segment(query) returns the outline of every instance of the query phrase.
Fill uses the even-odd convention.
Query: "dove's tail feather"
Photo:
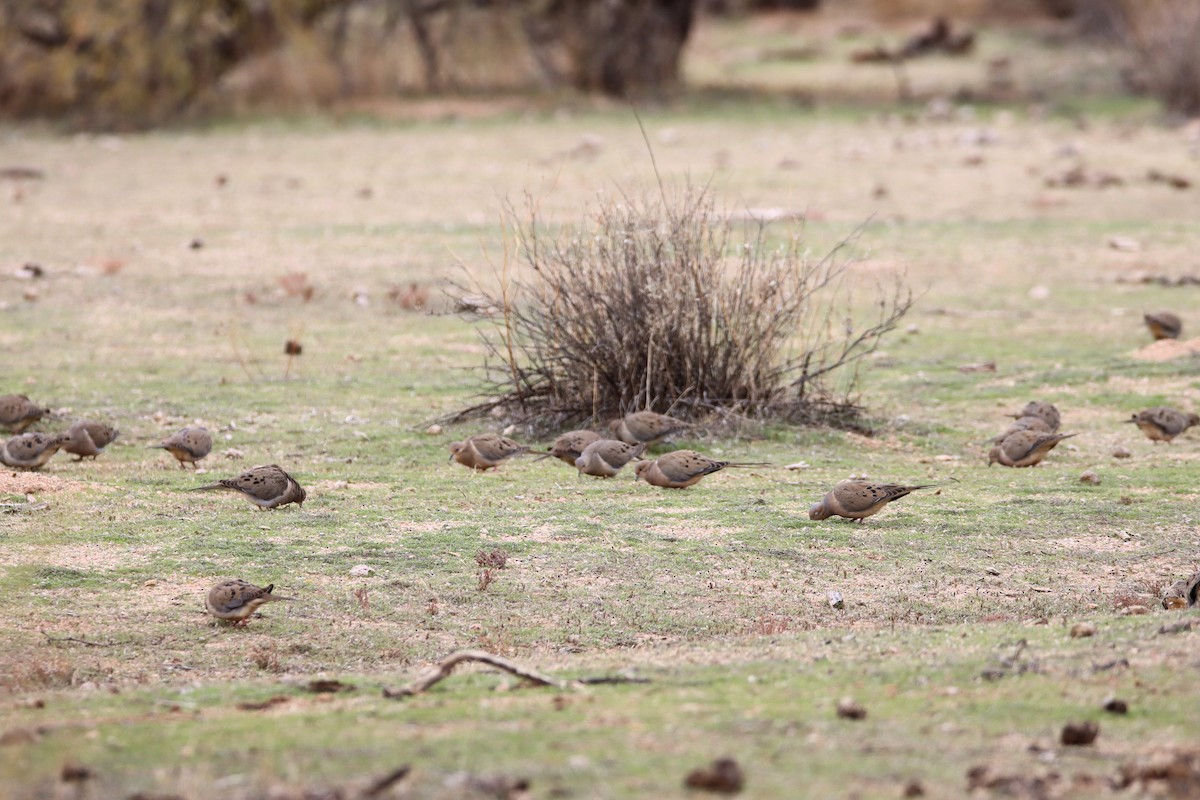
[[[207,490],[222,489],[226,489],[231,488],[218,483],[215,483],[207,485],[198,487],[193,487],[187,491],[198,491]]]
[[[775,465],[769,462],[732,462],[725,465],[725,468],[739,468],[762,467],[771,467]]]

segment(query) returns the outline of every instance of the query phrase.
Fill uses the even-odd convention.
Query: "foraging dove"
[[[1168,339],[1178,339],[1182,332],[1182,321],[1175,313],[1165,312],[1148,313],[1144,314],[1144,321],[1155,340]]]
[[[669,416],[650,411],[641,411],[628,414],[621,418],[612,420],[608,425],[613,437],[628,444],[638,444],[653,445],[674,434],[690,427],[689,423]]]
[[[33,404],[25,394],[0,396],[0,426],[19,434],[42,417],[49,410]]]
[[[715,460],[694,451],[686,450],[678,450],[664,455],[652,461],[642,461],[635,466],[635,480],[644,480],[650,484],[664,488],[683,489],[695,484],[705,476],[716,472],[728,466],[752,466],[734,464],[730,462]]]
[[[108,445],[116,439],[120,433],[116,428],[87,420],[80,420],[73,424],[67,431],[62,447],[64,451],[78,456],[77,461],[81,461],[86,457],[90,457],[94,460],[104,449]]]
[[[272,464],[254,467],[234,478],[195,488],[191,491],[222,489],[229,489],[239,492],[262,510],[276,508],[293,502],[301,507],[306,498],[306,492],[290,475],[277,465]]]
[[[1156,443],[1162,441],[1170,443],[1173,439],[1192,426],[1200,425],[1200,415],[1193,413],[1185,413],[1166,407],[1154,407],[1134,414],[1127,422],[1133,423],[1150,439]]]
[[[572,466],[576,466],[576,462],[588,446],[602,438],[599,434],[589,430],[577,430],[564,433],[555,439],[549,451],[549,455],[559,459]]]
[[[65,442],[65,434],[51,435],[40,433],[26,433],[12,437],[0,447],[0,462],[10,467],[28,471],[39,470],[58,450]]]
[[[588,445],[574,463],[581,475],[585,474],[605,478],[613,477],[631,460],[641,455],[645,449],[645,444],[628,444],[614,439],[598,439]]]
[[[222,582],[212,588],[206,598],[205,606],[208,613],[220,620],[232,622],[236,626],[246,626],[250,617],[255,613],[257,609],[268,602],[280,600],[291,600],[292,598],[272,595],[274,585],[270,584],[265,587],[259,587],[239,579]]]
[[[180,469],[185,469],[185,463],[192,463],[194,470],[198,468],[196,463],[210,453],[213,445],[212,436],[206,428],[199,426],[194,427],[188,426],[176,432],[158,444],[148,446],[149,449],[165,449],[178,460]]]
[[[994,463],[999,463],[1004,466],[1015,467],[1031,467],[1041,462],[1049,451],[1065,438],[1069,438],[1078,434],[1050,434],[1027,430],[1012,433],[993,447],[989,455],[989,467]]]
[[[460,442],[455,442],[450,445],[450,459],[476,471],[485,471],[496,467],[505,460],[511,457],[529,452],[530,448],[507,437],[492,433],[473,435]]]
[[[989,443],[997,444],[1004,440],[1007,436],[1013,433],[1024,430],[1030,430],[1043,433],[1053,433],[1050,426],[1043,418],[1036,416],[1022,416],[1017,419],[1001,434],[989,440]]]
[[[1029,401],[1020,412],[1012,415],[1015,419],[1032,416],[1042,419],[1050,428],[1050,433],[1058,430],[1061,420],[1060,411],[1052,404],[1040,401]]]
[[[914,491],[932,486],[930,485],[905,485],[886,483],[875,483],[863,480],[843,480],[832,489],[818,502],[809,508],[809,518],[813,520],[822,520],[834,515],[859,521],[878,512],[890,502],[906,496]]]

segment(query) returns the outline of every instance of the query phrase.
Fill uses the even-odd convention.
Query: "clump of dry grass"
[[[688,419],[767,419],[860,426],[855,364],[873,351],[914,302],[901,280],[850,296],[845,239],[822,259],[810,259],[799,227],[775,237],[764,223],[739,223],[718,209],[709,191],[687,188],[676,196],[604,199],[588,224],[559,230],[542,224],[532,204],[523,221],[509,208],[515,245],[502,270],[498,297],[490,299],[498,312],[484,322],[488,400],[450,417],[453,421],[485,413],[506,414],[516,422],[545,428],[640,409],[655,409]],[[508,259],[522,258],[533,277],[523,282],[510,281]],[[836,369],[851,373],[836,391],[827,380]],[[477,284],[457,287],[463,292],[488,293]],[[856,320],[855,309],[870,308],[867,318]]]

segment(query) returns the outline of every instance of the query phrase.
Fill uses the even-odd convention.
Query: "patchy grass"
[[[1159,635],[1162,624],[1190,617],[1157,610],[1158,589],[1197,568],[1196,433],[1156,447],[1122,422],[1133,410],[1162,403],[1200,408],[1194,364],[1139,362],[1142,310],[1173,307],[1193,326],[1188,290],[1116,281],[1138,271],[1196,274],[1196,197],[1142,180],[1148,167],[1194,175],[1186,132],[1099,116],[1086,125],[1012,111],[946,123],[731,105],[729,112],[656,111],[644,117],[664,180],[703,177],[730,207],[807,209],[806,233],[817,253],[869,218],[858,241],[863,285],[901,269],[921,295],[909,332],[893,337],[862,374],[877,436],[775,428],[743,441],[681,440],[677,444],[742,461],[808,462],[805,471],[759,468],[718,473],[686,492],[664,493],[630,479],[582,480],[558,461],[519,461],[479,476],[447,462],[446,444],[466,431],[426,432],[429,421],[471,400],[482,353],[470,319],[405,312],[386,298],[391,285],[439,284],[458,261],[480,274],[500,252],[499,199],[531,190],[548,221],[575,221],[594,194],[653,182],[640,132],[623,111],[352,127],[269,123],[121,138],[57,138],[22,129],[6,131],[5,162],[46,168],[46,181],[0,185],[0,347],[8,366],[3,387],[64,410],[43,431],[85,414],[113,420],[124,433],[95,463],[53,459],[42,477],[0,475],[5,503],[31,492],[49,508],[3,515],[0,588],[7,600],[0,657],[0,778],[29,797],[51,794],[67,759],[92,767],[97,797],[149,791],[240,797],[365,781],[410,762],[409,797],[463,797],[463,773],[530,778],[534,796],[676,796],[686,771],[728,753],[746,768],[748,797],[807,796],[895,797],[915,777],[932,797],[963,797],[972,765],[1018,774],[1108,777],[1135,755],[1189,741],[1197,693],[1190,665],[1200,629]],[[472,668],[406,702],[381,697],[427,663],[461,647],[481,647],[569,678],[633,671],[650,682],[594,686],[583,692],[495,691],[504,679]],[[987,469],[985,442],[1031,397],[1057,402],[1074,437],[1034,470]],[[937,482],[861,524],[808,521],[806,507],[848,474]],[[306,506],[261,514],[238,496],[184,490],[269,461],[283,465],[311,491]],[[270,604],[245,630],[214,627],[202,610],[205,591],[228,576],[274,584],[295,602]],[[146,445],[198,419],[218,435],[200,476]],[[1046,188],[1067,144],[1127,182],[1105,191]],[[1056,745],[1065,721],[1100,720],[1098,744],[1079,750]],[[353,693],[314,697],[302,686],[322,675],[357,685]],[[850,694],[869,710],[864,722],[837,719],[833,706]],[[313,299],[287,296],[279,278],[306,272]],[[1105,716],[1098,705],[1111,693],[1131,702],[1129,716]],[[41,262],[48,276],[32,283],[11,276],[24,261]],[[506,554],[482,589],[478,553]],[[285,339],[304,344],[285,381]],[[1139,252],[1111,250],[1111,235],[1136,237]],[[1087,620],[1098,635],[1073,640],[1070,625]],[[991,360],[997,371],[961,372],[959,366]],[[286,696],[263,711],[236,706]],[[1026,641],[1015,667],[998,667]],[[1067,794],[1096,796],[1085,780]]]

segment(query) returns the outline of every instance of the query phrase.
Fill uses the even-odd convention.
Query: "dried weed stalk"
[[[742,224],[719,212],[708,190],[688,189],[677,195],[645,199],[617,198],[602,201],[590,223],[560,230],[543,224],[531,200],[523,217],[508,207],[509,232],[503,265],[494,270],[499,289],[490,292],[477,278],[454,285],[461,296],[486,296],[497,312],[482,321],[487,399],[446,418],[452,422],[490,413],[543,429],[647,408],[690,419],[772,419],[855,428],[863,425],[857,398],[858,365],[897,324],[914,302],[902,278],[851,292],[850,238],[844,239],[822,258],[810,259],[798,226],[779,237],[763,223]],[[513,278],[515,257],[527,268],[528,279]],[[838,389],[829,378],[841,370]]]

